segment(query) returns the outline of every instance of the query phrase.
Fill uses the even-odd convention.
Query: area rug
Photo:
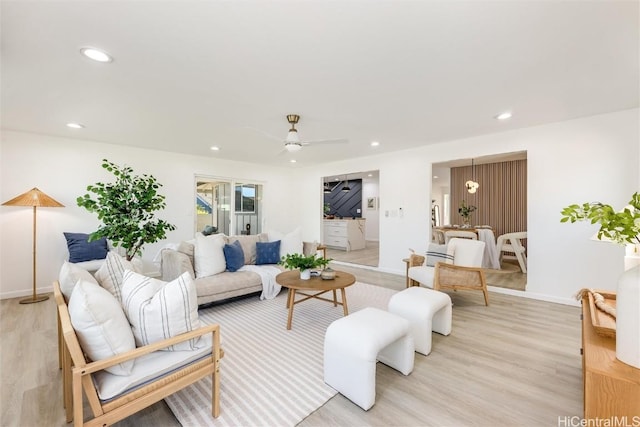
[[[205,323],[219,323],[221,327],[221,340],[225,355],[221,362],[221,393],[220,397],[221,415],[215,420],[211,415],[211,378],[206,378],[165,399],[170,408],[183,427],[222,426],[294,426],[335,395],[336,391],[323,382],[323,348],[325,331],[331,322],[343,317],[342,306],[333,307],[331,303],[314,299],[295,305],[291,330],[287,330],[286,288],[275,299],[260,301],[256,296],[200,310],[200,319]],[[359,283],[346,288],[349,312],[352,313],[366,307],[375,307],[386,309],[388,301],[395,291],[377,286]]]

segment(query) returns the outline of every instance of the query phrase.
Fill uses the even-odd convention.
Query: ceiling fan
[[[286,137],[284,141],[285,150],[289,152],[296,152],[301,150],[303,146],[305,146],[323,143],[323,144],[330,143],[346,143],[349,141],[346,139],[335,139],[321,140],[305,141],[301,141],[298,135],[298,131],[295,127],[299,120],[301,116],[294,114],[290,114],[286,116],[287,120],[291,126]]]

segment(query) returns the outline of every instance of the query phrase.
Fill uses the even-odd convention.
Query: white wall
[[[404,264],[401,260],[408,254],[408,249],[425,250],[429,240],[431,177],[431,164],[455,159],[526,150],[528,157],[528,237],[529,257],[527,295],[568,304],[579,289],[587,287],[615,290],[617,277],[623,272],[623,247],[588,240],[598,228],[585,223],[560,224],[560,212],[563,207],[575,202],[600,201],[621,207],[627,204],[633,192],[638,190],[640,165],[638,158],[640,149],[638,109],[459,140],[383,155],[372,156],[310,167],[298,176],[298,184],[311,189],[321,176],[336,175],[352,170],[379,170],[381,210],[380,225],[380,269],[404,275]],[[301,195],[303,226],[319,235],[319,220],[313,212],[319,211],[319,189]],[[399,207],[404,213],[399,217]]]
[[[371,197],[378,199],[379,193],[379,189],[378,178],[370,178],[364,177],[362,183],[362,216],[366,221],[366,228],[365,239],[371,241],[379,241],[379,215],[380,211],[377,205],[375,210],[369,210],[367,207],[367,199]]]
[[[0,197],[2,202],[36,186],[66,205],[64,209],[39,209],[38,256],[39,288],[49,289],[67,252],[62,231],[91,231],[98,224],[94,216],[75,206],[75,198],[84,192],[86,184],[110,178],[100,170],[100,160],[105,157],[119,164],[126,163],[139,172],[151,173],[163,183],[168,207],[163,216],[179,228],[168,237],[172,241],[188,238],[193,234],[193,178],[195,173],[265,181],[265,229],[290,230],[301,224],[304,240],[322,240],[322,177],[347,173],[356,170],[379,170],[380,224],[380,270],[404,275],[403,259],[411,248],[424,251],[430,239],[431,164],[455,159],[526,150],[528,158],[528,180],[529,268],[527,294],[538,298],[569,303],[576,291],[584,287],[615,289],[617,277],[623,272],[623,247],[589,240],[597,228],[588,224],[560,224],[560,210],[570,203],[599,200],[622,208],[639,185],[640,153],[638,108],[615,113],[465,139],[398,152],[297,169],[271,168],[199,157],[12,132],[2,133]],[[31,210],[3,206],[0,210],[0,297],[27,295],[31,285]],[[154,256],[159,245],[150,245],[144,254],[147,261]]]
[[[168,242],[192,238],[194,231],[194,178],[196,174],[264,182],[264,209],[265,231],[271,229],[287,232],[296,227],[289,217],[298,209],[291,192],[280,190],[289,186],[291,176],[289,168],[276,168],[244,163],[218,160],[212,157],[202,157],[60,138],[16,132],[4,131],[0,145],[0,201],[4,202],[36,186],[63,204],[65,208],[38,208],[37,256],[38,272],[37,287],[43,291],[49,290],[67,253],[63,232],[93,232],[99,223],[95,215],[77,206],[74,199],[86,193],[86,185],[101,181],[111,181],[114,177],[101,169],[101,159],[106,158],[117,164],[131,166],[135,173],[154,175],[163,186],[162,192],[166,197],[167,208],[158,215],[176,225],[176,230],[168,234]],[[32,283],[32,212],[30,208],[1,206],[0,211],[0,298],[6,298],[30,294]],[[145,246],[143,256],[146,268],[150,270],[157,268],[150,262],[165,242]]]

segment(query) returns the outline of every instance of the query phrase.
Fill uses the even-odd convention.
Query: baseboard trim
[[[0,292],[0,300],[16,298],[30,296],[32,296],[33,292],[32,290],[17,290],[19,291]],[[53,286],[42,288],[36,288],[37,294],[45,294],[53,292]]]

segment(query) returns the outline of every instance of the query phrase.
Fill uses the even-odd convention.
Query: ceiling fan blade
[[[267,132],[263,131],[263,130],[248,126],[245,126],[245,128],[257,133],[258,133],[268,138],[281,143],[283,142],[283,138],[275,136]]]
[[[325,140],[317,140],[307,141],[303,142],[303,145],[327,144],[329,144],[348,143],[348,139],[329,139]]]

